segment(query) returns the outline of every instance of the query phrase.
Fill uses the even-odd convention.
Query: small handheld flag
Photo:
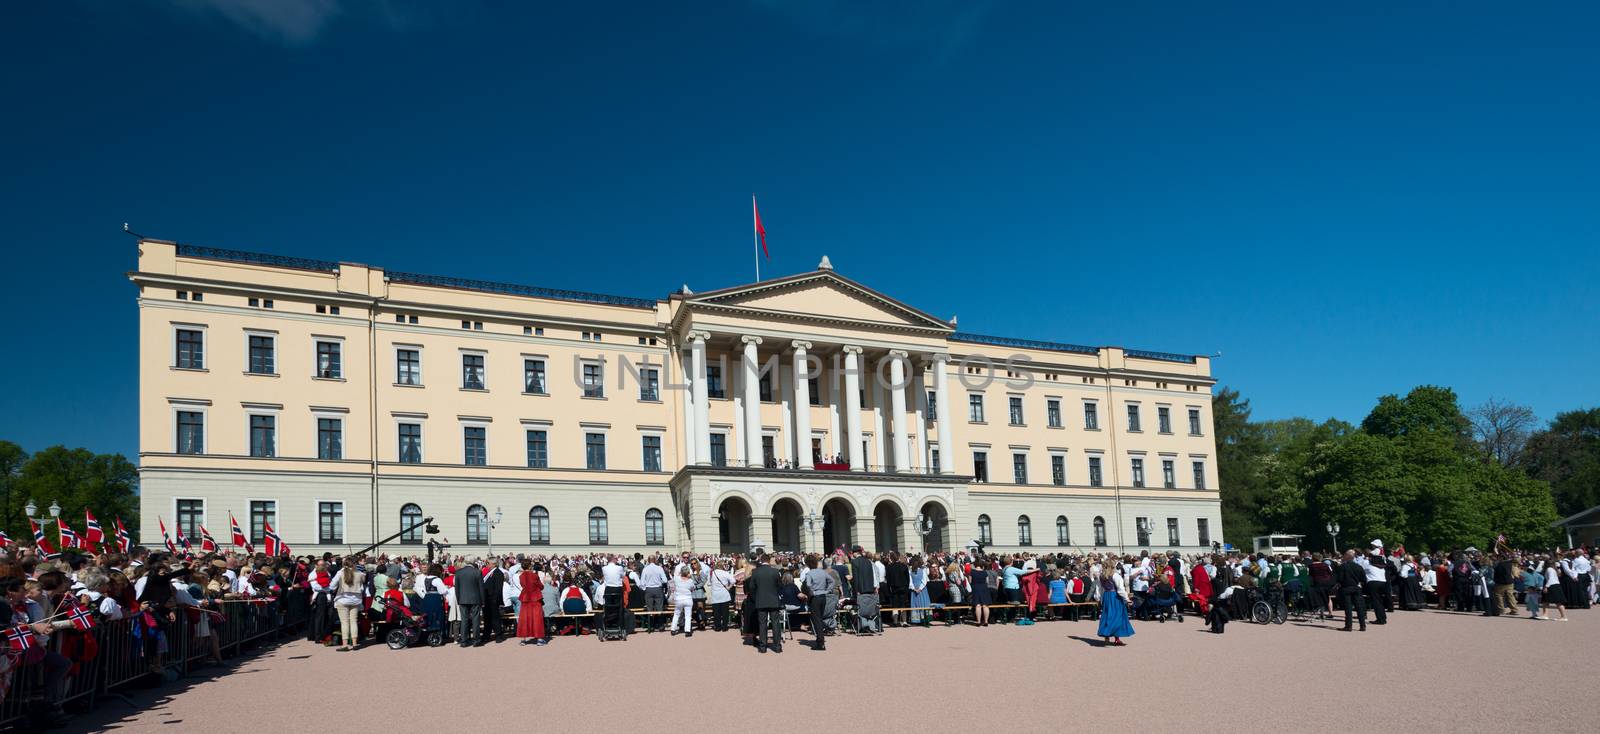
[[[217,544],[203,525],[197,525],[201,536],[201,549],[202,553],[215,553],[218,549]]]
[[[172,553],[176,553],[176,547],[171,539],[162,519],[158,515],[158,523],[162,537],[163,542],[168,551]]]
[[[126,553],[131,547],[131,536],[123,524],[119,517],[115,518],[116,530],[116,538],[119,552]]]
[[[42,527],[37,522],[30,518],[29,521],[35,545],[41,554],[47,559],[54,558],[60,555],[46,538]]]
[[[86,543],[86,549],[92,550],[93,546],[104,543],[104,535],[103,530],[97,519],[93,515],[86,507],[85,513],[86,517],[86,530],[81,539]]]
[[[27,625],[17,625],[6,630],[5,634],[7,639],[8,647],[11,652],[18,653],[31,649],[35,645],[33,632]]]
[[[273,529],[269,522],[263,522],[263,533],[264,551],[270,557],[277,557],[285,550],[282,545],[280,537]]]
[[[66,611],[66,618],[70,621],[77,630],[88,630],[95,627],[95,621],[92,615],[84,608],[80,605],[73,603]]]
[[[77,533],[65,524],[64,520],[57,519],[58,531],[58,537],[60,544],[61,550],[75,549],[81,546],[80,538]]]
[[[244,548],[248,553],[253,554],[253,547],[248,538],[242,531],[237,521],[230,512],[229,515],[232,536],[231,541],[234,546],[240,548]]]
[[[189,540],[182,531],[181,525],[175,527],[176,540],[176,544],[182,547],[186,553],[192,552],[192,546]]]

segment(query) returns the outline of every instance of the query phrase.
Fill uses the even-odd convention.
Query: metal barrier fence
[[[135,683],[149,681],[151,677],[184,676],[204,664],[213,650],[209,637],[199,637],[202,633],[216,636],[218,650],[225,658],[235,656],[250,646],[279,642],[305,622],[305,605],[280,601],[265,603],[230,603],[221,605],[222,620],[208,619],[203,622],[180,610],[171,620],[160,620],[151,628],[143,615],[98,624],[91,633],[60,633],[52,635],[46,649],[52,653],[74,652],[70,647],[87,645],[96,649],[92,659],[74,662],[63,683],[61,703],[84,709],[94,708],[99,698]],[[0,728],[11,728],[27,720],[32,709],[44,701],[48,661],[40,661],[0,674],[11,678],[11,684],[0,703]],[[69,637],[87,637],[88,641],[71,641]]]

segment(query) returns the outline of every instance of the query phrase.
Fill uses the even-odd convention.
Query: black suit
[[[756,610],[757,624],[757,633],[756,640],[758,648],[766,645],[768,641],[768,630],[772,631],[770,645],[775,650],[781,650],[781,616],[783,609],[780,593],[781,574],[774,566],[760,564],[751,572],[749,587],[750,597],[747,603],[752,604]]]
[[[479,568],[474,565],[469,565],[456,572],[454,583],[457,604],[460,608],[460,645],[465,647],[479,641],[482,624],[481,618],[484,599],[483,576]]]
[[[1366,576],[1364,568],[1352,558],[1339,565],[1336,574],[1341,602],[1345,613],[1345,630],[1351,629],[1353,612],[1359,612],[1360,629],[1366,631],[1366,603],[1363,592]]]
[[[503,593],[505,581],[505,574],[503,569],[497,567],[483,579],[483,592],[485,601],[483,614],[485,625],[482,640],[487,641],[492,637],[498,642],[504,639],[501,610],[503,602]]]
[[[875,578],[875,571],[872,561],[864,555],[854,557],[850,560],[851,588],[857,594],[878,594]]]

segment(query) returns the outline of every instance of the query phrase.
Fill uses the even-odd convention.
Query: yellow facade
[[[853,543],[906,550],[963,545],[978,537],[999,548],[1194,548],[1222,537],[1210,409],[1208,358],[975,336],[835,273],[826,261],[815,271],[722,290],[644,300],[391,272],[367,266],[215,250],[146,239],[139,244],[140,365],[140,463],[145,543],[155,541],[156,518],[225,535],[229,513],[258,537],[268,521],[295,550],[349,550],[397,533],[420,512],[439,525],[438,540],[499,550],[543,551],[742,548],[753,542],[780,549],[818,549]],[[1098,425],[1085,425],[1092,404]]]

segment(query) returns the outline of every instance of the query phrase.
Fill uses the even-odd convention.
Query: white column
[[[812,344],[806,341],[795,341],[792,345],[794,349],[794,381],[793,408],[794,424],[793,429],[796,448],[796,466],[802,469],[813,469],[811,442],[809,379],[807,353]]]
[[[849,458],[849,463],[852,470],[864,470],[860,416],[860,355],[863,349],[858,346],[846,346],[842,348],[845,355],[844,365],[844,386],[845,398],[844,405],[847,440],[846,447]]]
[[[829,422],[829,435],[833,451],[828,460],[832,462],[832,456],[843,456],[842,446],[844,442],[844,436],[841,420],[841,382],[839,366],[841,362],[839,355],[835,353],[832,360],[832,366],[828,371],[829,398],[828,402]]]
[[[777,460],[788,461],[790,466],[795,466],[793,408],[792,403],[793,391],[791,382],[793,376],[790,371],[783,370],[781,358],[772,361],[774,396],[780,407],[780,434],[775,440],[775,449],[778,453]]]
[[[763,466],[762,432],[758,378],[759,364],[757,346],[762,343],[762,338],[755,336],[743,336],[743,358],[742,362],[744,381],[743,385],[746,451],[746,466]]]
[[[934,354],[933,376],[935,387],[936,416],[939,448],[941,455],[941,473],[948,474],[954,473],[955,457],[955,448],[952,436],[950,392],[947,388],[946,366],[949,357],[946,353]]]
[[[695,416],[696,415],[693,385],[696,380],[691,367],[692,357],[679,350],[681,369],[689,389],[684,390],[681,403],[683,407],[681,441],[684,452],[684,466],[698,463],[696,453],[698,446]]]
[[[706,363],[706,339],[710,337],[706,331],[692,331],[688,334],[691,344],[693,434],[690,439],[695,445],[694,455],[696,463],[709,464],[711,460]]]
[[[890,393],[890,401],[893,424],[893,442],[894,464],[895,472],[908,472],[911,467],[907,426],[907,416],[905,395],[906,375],[905,368],[908,352],[893,349],[890,353],[890,383],[887,387]]]
[[[873,430],[872,446],[877,465],[881,471],[889,471],[890,460],[887,453],[888,439],[888,432],[886,424],[887,402],[885,387],[878,378],[878,373],[875,369],[873,375],[864,375],[869,381],[869,389],[873,406],[870,412]],[[864,462],[871,464],[872,457],[864,457]]]
[[[911,425],[916,429],[916,440],[915,453],[917,464],[925,474],[929,466],[928,459],[927,413],[929,408],[926,398],[926,390],[920,368],[916,369],[910,387],[914,401],[912,410],[913,414]]]

